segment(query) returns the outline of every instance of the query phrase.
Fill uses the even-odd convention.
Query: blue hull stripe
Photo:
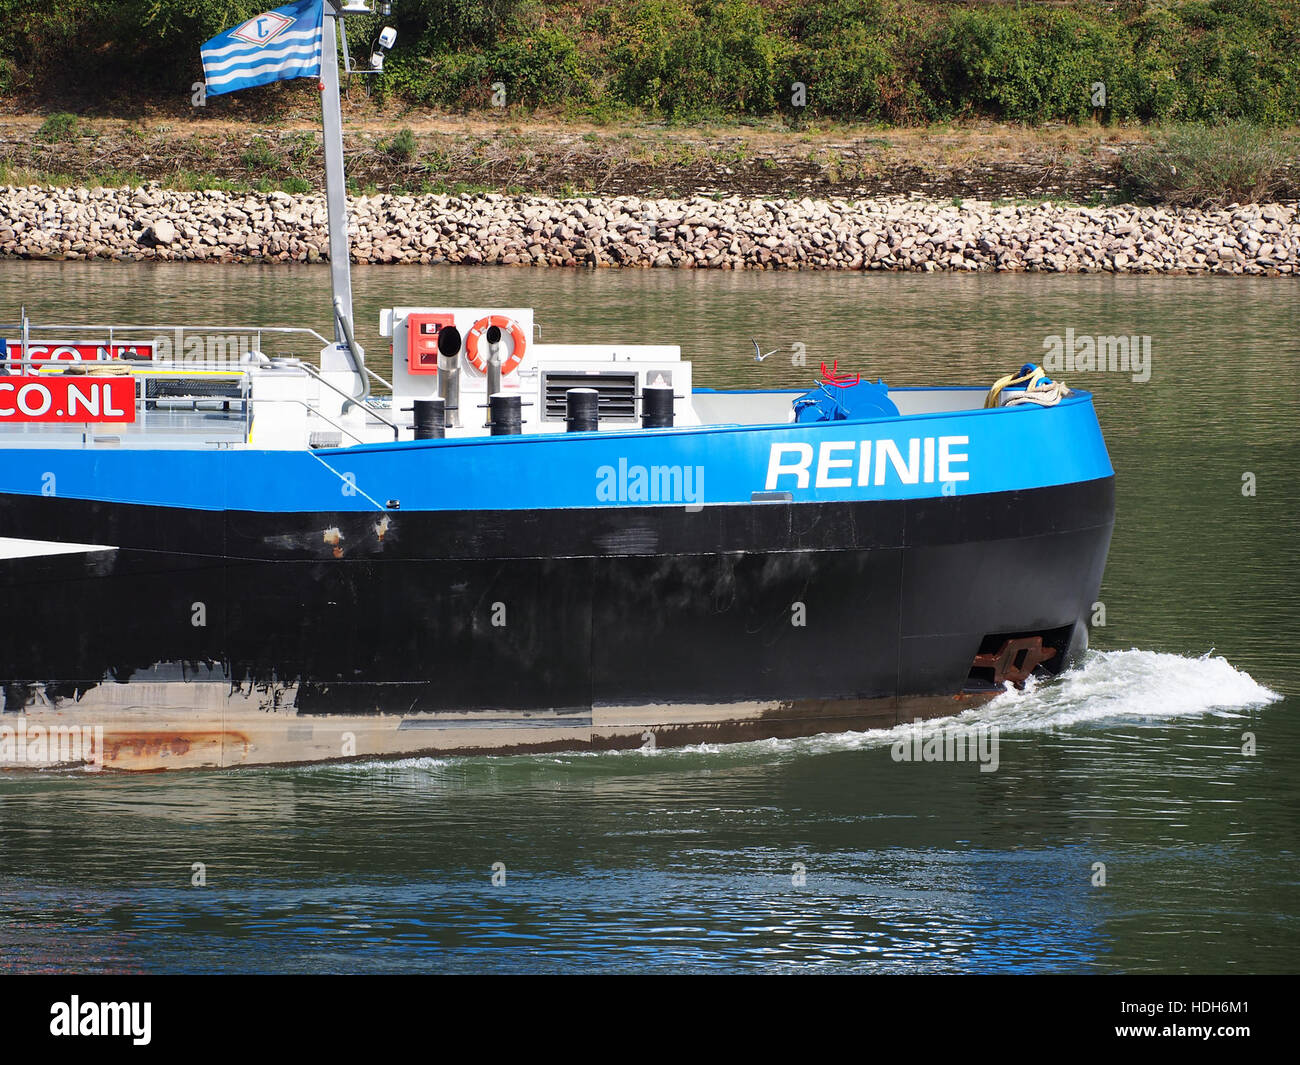
[[[796,502],[923,498],[1000,492],[1095,480],[1113,473],[1089,393],[1077,392],[1054,408],[1015,408],[797,425],[715,427],[420,441],[314,451],[201,450],[116,448],[8,449],[0,473],[0,492],[218,511],[287,512],[368,511],[398,499],[402,510],[515,510],[624,505],[701,505],[752,501],[757,493],[787,493]]]

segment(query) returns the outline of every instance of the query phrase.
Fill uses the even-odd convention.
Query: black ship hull
[[[126,768],[271,763],[399,755],[631,747],[792,736],[893,724],[956,712],[1000,690],[996,649],[1038,639],[1044,670],[1058,672],[1086,639],[1086,622],[1099,589],[1113,522],[1113,477],[1040,489],[901,501],[720,505],[693,512],[678,507],[388,514],[227,514],[14,496],[0,498],[6,534],[54,544],[70,540],[106,548],[0,562],[2,722],[15,716],[103,725],[105,766]]]

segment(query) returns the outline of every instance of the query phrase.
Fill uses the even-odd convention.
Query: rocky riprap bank
[[[354,261],[368,263],[428,263],[748,269],[815,269],[1191,272],[1296,275],[1300,261],[1300,214],[1293,205],[1271,204],[1197,210],[1126,206],[1088,208],[1057,205],[1001,206],[970,200],[956,206],[913,199],[844,200],[644,199],[633,197],[562,199],[486,194],[467,196],[361,196],[349,203]],[[0,255],[21,258],[192,261],[318,261],[328,253],[324,197],[136,188],[52,188],[29,186],[0,188]]]

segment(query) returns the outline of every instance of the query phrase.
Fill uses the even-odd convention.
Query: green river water
[[[388,346],[376,336],[379,308],[396,305],[534,306],[544,341],[680,343],[701,387],[797,387],[811,382],[822,359],[899,384],[983,383],[1042,355],[1050,334],[1150,336],[1150,373],[1061,373],[1067,383],[1093,390],[1117,474],[1117,522],[1088,663],[1056,682],[1001,697],[973,717],[1001,730],[999,767],[893,761],[890,733],[865,733],[652,753],[457,759],[135,777],[40,774],[0,777],[0,971],[466,971],[1291,972],[1300,967],[1300,619],[1300,392],[1300,296],[1292,280],[1088,276],[811,274],[374,267],[354,271],[360,339],[384,373]],[[327,269],[0,262],[0,319],[14,320],[22,303],[39,322],[264,323],[328,328]],[[777,353],[755,363],[750,336]],[[69,619],[69,626],[115,623],[108,617]]]

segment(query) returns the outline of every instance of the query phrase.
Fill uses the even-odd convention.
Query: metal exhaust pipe
[[[489,353],[487,371],[487,389],[489,396],[501,392],[501,349],[502,331],[497,325],[490,325],[486,331],[486,338]]]
[[[438,383],[439,395],[444,405],[444,424],[448,427],[456,428],[460,427],[459,408],[459,357],[463,344],[463,339],[459,330],[452,324],[439,330],[437,339],[438,353]]]

